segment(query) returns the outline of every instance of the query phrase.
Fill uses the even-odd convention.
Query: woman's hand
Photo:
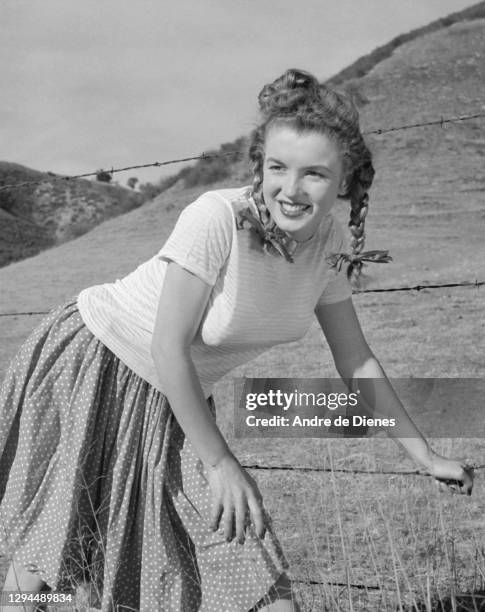
[[[433,452],[431,454],[431,464],[428,468],[429,473],[433,476],[442,487],[448,487],[452,492],[457,493],[471,495],[473,487],[474,472],[473,468],[468,462],[449,459],[441,456]]]
[[[253,521],[258,538],[263,538],[266,532],[262,499],[256,483],[246,472],[232,455],[225,455],[216,466],[206,466],[206,473],[208,482],[213,494],[213,502],[210,520],[210,528],[215,532],[220,525],[224,530],[224,536],[228,542],[232,540],[235,532],[236,539],[240,544],[244,543],[244,531],[247,524],[247,519]]]

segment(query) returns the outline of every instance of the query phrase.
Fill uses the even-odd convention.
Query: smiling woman
[[[348,97],[319,84],[310,73],[290,69],[262,90],[259,99],[264,120],[252,136],[249,154],[255,168],[253,185],[207,192],[185,208],[168,240],[154,256],[120,281],[84,289],[75,300],[54,310],[31,335],[11,364],[0,392],[0,511],[4,533],[0,532],[0,545],[14,556],[4,590],[39,590],[45,583],[55,590],[84,577],[101,558],[100,572],[91,579],[96,582],[103,612],[113,612],[119,606],[146,612],[155,610],[175,612],[298,612],[287,571],[289,567],[256,483],[231,452],[218,427],[211,389],[222,376],[273,346],[304,337],[316,315],[341,375],[351,386],[357,381],[377,414],[396,421],[392,434],[431,475],[470,495],[474,474],[465,464],[441,456],[432,451],[407,414],[365,340],[352,305],[349,274],[358,274],[363,264],[363,230],[373,172],[370,154],[360,133],[357,113]],[[331,212],[338,196],[351,200],[352,255],[344,254],[344,233]],[[93,534],[101,546],[93,552]]]
[[[359,275],[364,259],[361,255],[365,239],[364,225],[368,207],[368,190],[372,183],[374,172],[370,153],[360,133],[358,113],[350,98],[330,88],[319,85],[316,79],[304,81],[303,73],[289,71],[281,79],[265,86],[258,97],[264,120],[254,132],[250,149],[250,156],[254,164],[253,196],[263,217],[271,216],[276,225],[297,243],[309,240],[324,218],[329,215],[338,196],[350,200],[351,255],[336,255],[336,262],[349,261],[348,276]],[[372,258],[377,261],[390,261],[386,252],[375,252]],[[284,86],[292,85],[285,91]]]

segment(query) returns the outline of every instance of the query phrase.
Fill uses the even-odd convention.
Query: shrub
[[[109,183],[112,179],[112,174],[109,172],[102,169],[96,171],[96,179],[97,181]]]

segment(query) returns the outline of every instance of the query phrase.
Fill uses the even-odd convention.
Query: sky
[[[257,121],[257,94],[265,83],[273,80],[290,67],[307,69],[320,79],[328,78],[360,57],[399,34],[474,4],[468,0],[216,0],[2,0],[0,27],[0,160],[20,163],[38,170],[72,174],[198,155],[250,132]],[[136,170],[115,175],[122,185],[132,175],[143,181],[155,182],[163,175],[176,173],[182,166],[177,164],[161,169]]]

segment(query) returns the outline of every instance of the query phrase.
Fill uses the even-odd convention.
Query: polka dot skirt
[[[256,537],[252,527],[247,528],[245,544],[227,543],[221,531],[213,533],[208,527],[211,498],[203,467],[176,421],[165,396],[130,370],[85,327],[74,302],[53,311],[27,340],[11,364],[0,392],[0,553],[14,555],[17,562],[36,574],[54,590],[66,591],[83,581],[90,581],[98,593],[102,612],[127,609],[143,612],[248,612],[268,591],[288,566],[268,519],[269,529],[263,541]]]

